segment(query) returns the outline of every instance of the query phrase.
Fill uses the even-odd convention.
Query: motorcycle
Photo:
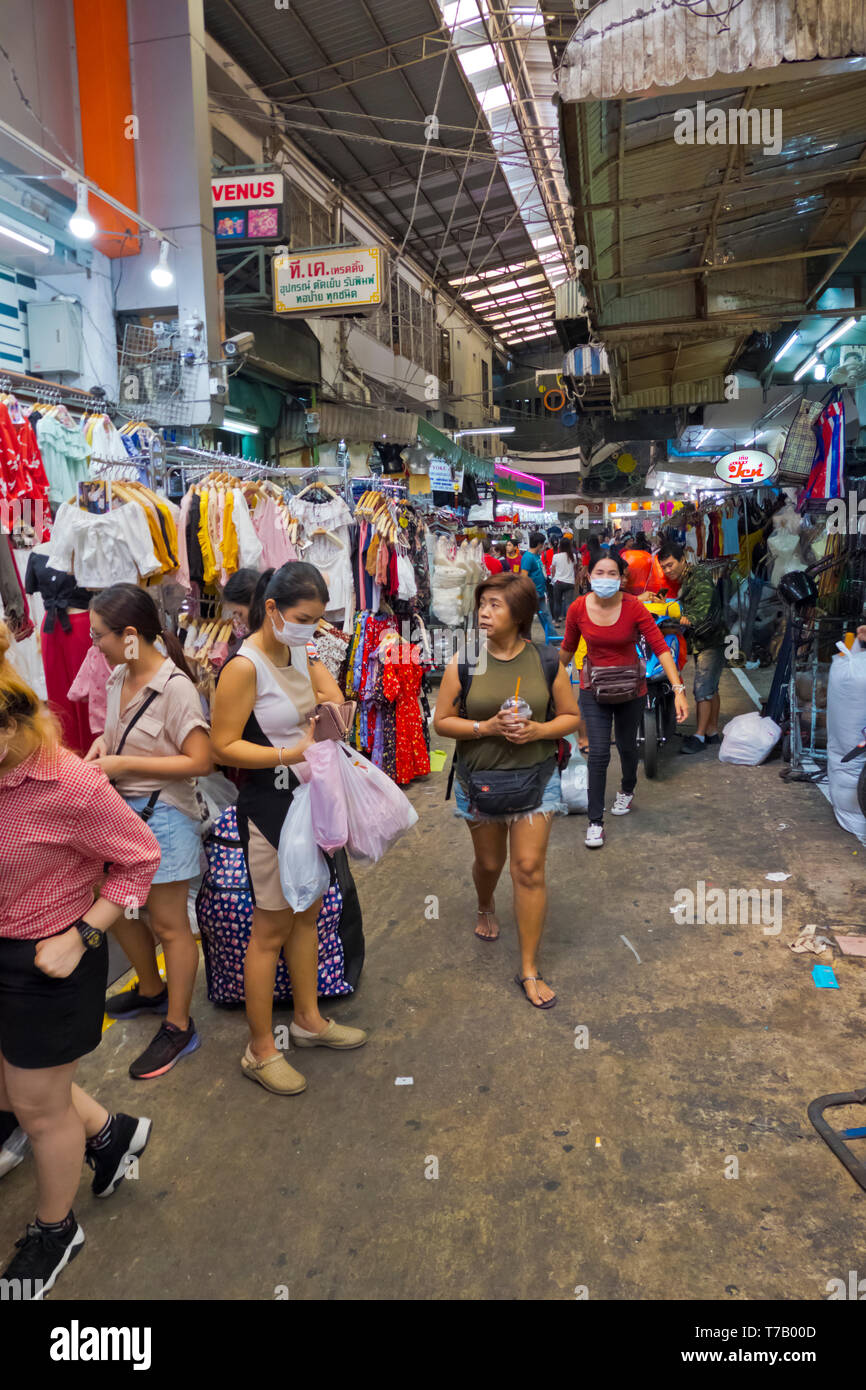
[[[677,725],[674,693],[657,656],[648,650],[642,638],[637,648],[639,654],[646,662],[646,678],[647,690],[641,728],[638,732],[638,741],[642,754],[646,776],[651,779],[657,775],[660,748],[674,735]],[[683,669],[688,655],[684,638],[679,623],[681,608],[676,600],[645,603],[646,608],[655,618],[679,671]]]

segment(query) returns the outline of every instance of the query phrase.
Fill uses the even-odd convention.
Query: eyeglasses
[[[93,643],[98,645],[101,640],[110,635],[108,632],[104,633],[95,633],[91,628],[90,633],[90,638]]]

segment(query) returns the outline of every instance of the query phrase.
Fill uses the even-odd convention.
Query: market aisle
[[[295,1055],[310,1083],[302,1098],[281,1100],[249,1084],[238,1068],[245,1033],[242,1015],[209,1007],[200,975],[194,1011],[204,1046],[160,1082],[135,1084],[125,1069],[154,1028],[147,1018],[114,1025],[82,1068],[82,1083],[120,1108],[153,1116],[156,1128],[137,1182],[126,1183],[111,1202],[95,1202],[83,1177],[76,1209],[89,1245],[63,1278],[63,1298],[272,1299],[281,1285],[292,1299],[569,1299],[578,1285],[597,1298],[822,1298],[828,1281],[862,1265],[863,1195],[811,1129],[805,1114],[810,1098],[862,1083],[863,962],[836,962],[840,991],[815,990],[809,956],[793,957],[785,944],[805,922],[849,923],[861,874],[856,842],[836,828],[829,805],[813,787],[781,783],[776,762],[758,769],[724,767],[713,757],[665,758],[662,780],[638,785],[638,811],[610,824],[602,852],[584,850],[585,817],[557,820],[552,839],[549,924],[542,960],[561,1001],[552,1013],[533,1012],[512,983],[516,962],[508,892],[499,893],[502,940],[492,947],[475,941],[468,835],[443,804],[445,774],[409,789],[421,815],[419,832],[359,878],[369,953],[360,993],[332,1010],[339,1019],[371,1028],[369,1046],[343,1057],[323,1050]],[[703,879],[717,888],[766,888],[766,872],[787,871],[782,935],[764,936],[761,925],[678,926],[671,913],[675,891]],[[30,1163],[3,1180],[0,1236],[7,1249],[33,1214]],[[722,686],[725,717],[749,707],[729,672]],[[575,1049],[575,1026],[589,1029],[588,1049]],[[438,896],[439,920],[424,917],[430,895]],[[725,1179],[730,1154],[739,1160],[739,1179]]]

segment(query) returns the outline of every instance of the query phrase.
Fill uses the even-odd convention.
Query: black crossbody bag
[[[570,746],[563,740],[565,749],[541,763],[524,768],[480,771],[460,771],[457,767],[457,750],[452,764],[446,794],[446,801],[450,796],[455,775],[459,776],[461,785],[466,792],[471,811],[482,816],[500,816],[530,812],[541,806],[545,787],[554,771],[565,766],[570,756]],[[474,671],[468,664],[460,662],[458,668],[461,692],[459,715],[466,718],[466,699]],[[540,649],[535,647],[550,691],[548,720],[554,707],[552,686],[559,667],[558,653],[555,668],[549,666]]]

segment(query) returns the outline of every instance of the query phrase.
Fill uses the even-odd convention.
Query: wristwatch
[[[72,924],[78,931],[82,938],[86,947],[92,950],[98,949],[102,945],[104,938],[104,933],[86,922],[83,918],[79,918]]]

